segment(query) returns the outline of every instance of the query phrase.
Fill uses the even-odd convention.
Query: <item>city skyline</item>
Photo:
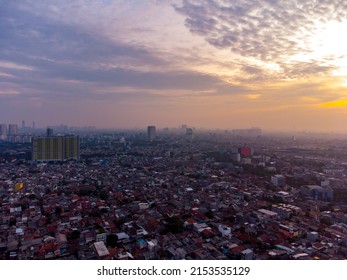
[[[18,2],[0,1],[0,22],[4,29],[0,37],[0,117],[1,123],[17,123],[19,128],[23,119],[29,124],[34,120],[37,127],[67,123],[72,126],[83,126],[90,125],[102,128],[127,127],[147,127],[150,123],[159,127],[176,127],[185,122],[195,127],[218,128],[237,128],[260,127],[265,130],[301,130],[345,133],[347,72],[347,44],[342,35],[347,26],[347,4],[336,1],[292,1],[259,0],[237,1],[198,1],[188,0],[156,1],[72,1],[60,0],[53,3],[27,0]]]
[[[272,136],[260,137],[244,136],[221,133],[201,133],[198,137],[185,125],[186,133],[167,134],[155,140],[155,126],[149,125],[148,134],[135,132],[108,134],[96,131],[79,136],[52,136],[49,128],[46,136],[32,137],[32,145],[22,142],[0,142],[0,192],[1,196],[0,213],[0,259],[5,260],[181,260],[189,261],[278,260],[344,260],[347,255],[347,188],[346,140],[340,139],[335,140],[311,137],[280,137]]]

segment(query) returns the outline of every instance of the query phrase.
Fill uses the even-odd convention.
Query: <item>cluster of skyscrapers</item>
[[[8,124],[10,125],[4,124],[0,124],[0,140],[16,143],[14,142],[22,142],[20,143],[26,142],[30,142],[31,140],[31,136],[26,134],[19,133],[18,126],[17,124]]]
[[[16,124],[9,124],[7,127],[7,124],[0,124],[0,136],[2,140],[6,140],[7,136],[11,136],[19,134],[18,133],[18,125]]]
[[[22,124],[21,128],[16,124],[6,124],[4,123],[0,124],[0,140],[13,143],[29,143],[31,142],[32,134],[35,130],[35,122],[32,123],[32,127],[27,126],[25,125],[25,121],[23,119]]]

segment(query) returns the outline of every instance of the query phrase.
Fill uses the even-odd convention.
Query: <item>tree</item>
[[[77,238],[81,238],[80,237],[81,232],[78,230],[73,230],[75,231],[72,231],[71,235],[71,239],[74,240],[79,239]]]
[[[327,217],[322,217],[320,220],[321,223],[327,226],[331,226],[333,223],[331,219]]]
[[[105,214],[109,212],[110,211],[106,208],[101,208],[100,210],[101,214]]]
[[[106,239],[106,246],[108,247],[115,248],[117,245],[118,240],[118,236],[114,234],[111,234],[107,236]]]
[[[60,216],[62,212],[62,208],[58,206],[55,208],[55,214],[59,216]]]
[[[208,219],[213,219],[214,217],[214,215],[212,211],[210,210],[205,213],[205,214]]]
[[[183,230],[183,222],[176,216],[172,217],[168,217],[167,220],[166,218],[167,224],[165,229],[169,232],[173,233],[174,234],[181,233]]]

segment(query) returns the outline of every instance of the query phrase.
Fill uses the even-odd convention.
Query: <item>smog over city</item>
[[[220,260],[342,260],[347,258],[347,42],[347,2],[335,0],[287,0],[167,0],[103,0],[49,1],[35,0],[0,1],[0,260]],[[115,275],[123,271],[121,267],[109,269],[99,266],[97,275]],[[253,272],[249,266],[224,271],[234,276]],[[126,270],[146,275],[147,271],[139,267]],[[206,275],[198,269],[192,275]],[[159,271],[153,264],[152,273]]]

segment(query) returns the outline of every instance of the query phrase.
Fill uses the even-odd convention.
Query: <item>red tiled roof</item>
[[[317,242],[313,244],[312,243],[312,247],[317,250],[320,250],[324,248],[324,245],[318,242]]]
[[[189,218],[185,221],[190,224],[195,224],[196,222],[193,218]]]
[[[244,245],[239,245],[230,249],[229,250],[230,252],[235,253],[240,253],[245,250],[245,249]]]

